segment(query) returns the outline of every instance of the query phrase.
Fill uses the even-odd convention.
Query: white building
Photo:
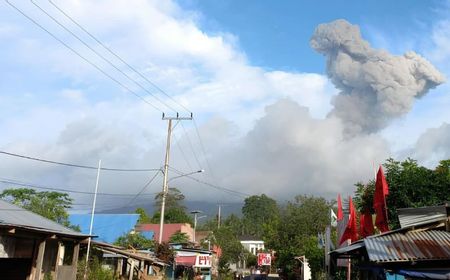
[[[242,236],[241,238],[240,236],[240,241],[244,248],[248,250],[250,252],[256,256],[259,250],[264,250],[264,241],[260,240],[260,239],[253,236]]]

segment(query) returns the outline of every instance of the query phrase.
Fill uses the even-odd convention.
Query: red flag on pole
[[[339,221],[343,220],[343,211],[341,197],[339,193],[338,195],[337,201],[338,205],[337,216],[337,221]]]
[[[373,223],[372,216],[369,211],[367,211],[365,212],[360,214],[360,229],[359,233],[361,237],[366,238],[364,237],[370,236],[374,234],[374,227]]]
[[[344,242],[349,239],[353,242],[357,240],[358,238],[358,232],[356,220],[356,213],[351,197],[349,197],[349,209],[350,211],[349,220],[344,232],[340,240],[340,245]]]
[[[378,229],[382,232],[389,231],[388,222],[387,212],[386,197],[389,193],[388,185],[381,166],[380,165],[377,175],[375,187],[373,206],[376,214],[376,219],[375,223]]]

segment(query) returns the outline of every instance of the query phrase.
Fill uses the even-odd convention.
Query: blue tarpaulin
[[[92,234],[98,236],[95,240],[110,243],[112,243],[117,240],[117,238],[124,234],[129,233],[132,229],[133,231],[139,217],[139,214],[95,214],[94,219],[93,230]],[[82,233],[88,234],[90,225],[91,215],[89,214],[70,214],[69,219],[70,223],[74,225],[79,225]]]
[[[417,270],[401,270],[397,271],[397,273],[402,275],[416,278],[427,279],[439,279],[446,280],[450,279],[450,269],[446,269],[448,270],[425,270],[421,271]]]

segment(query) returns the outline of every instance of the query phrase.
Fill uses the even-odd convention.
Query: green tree
[[[185,233],[179,230],[170,236],[169,243],[188,243],[190,240],[189,236]]]
[[[185,198],[184,194],[182,194],[180,190],[176,188],[169,187],[166,196],[165,205],[166,209],[177,208],[179,208],[185,210],[186,208],[183,204],[183,202]],[[155,207],[158,211],[161,207],[163,195],[163,192],[159,192],[155,197]]]
[[[450,160],[443,160],[434,170],[418,165],[417,161],[409,158],[401,162],[390,158],[383,164],[386,178],[389,186],[389,194],[386,199],[390,227],[392,230],[400,227],[397,214],[397,209],[402,208],[438,205],[450,200],[450,175],[449,170],[450,164]],[[370,210],[373,214],[373,197],[375,186],[373,179],[366,184],[356,183],[355,202],[359,210]]]
[[[266,227],[270,230],[265,234],[267,247],[276,250],[276,265],[287,272],[293,274],[296,266],[296,264],[293,257],[305,255],[307,259],[311,260],[311,268],[313,274],[319,274],[321,269],[319,260],[323,257],[323,249],[317,249],[317,233],[324,231],[326,226],[330,223],[329,210],[333,204],[323,198],[319,197],[301,195],[295,197],[294,201],[290,201],[282,208],[279,220],[275,220],[270,224],[266,222]]]
[[[135,211],[136,214],[140,214],[139,215],[138,223],[140,224],[151,223],[151,218],[147,213],[144,208],[138,207]]]
[[[263,235],[264,224],[271,222],[279,217],[279,210],[276,201],[270,198],[264,194],[258,196],[256,195],[245,198],[244,205],[242,208],[243,218],[243,223],[245,226],[245,233],[248,234],[254,235],[257,237],[261,238]]]
[[[140,233],[128,233],[118,237],[118,238],[114,243],[114,244],[128,249],[128,248],[135,249],[149,249],[154,248],[154,241],[152,240],[148,239]]]
[[[36,213],[47,218],[65,226],[70,226],[68,219],[69,215],[67,210],[70,209],[73,201],[67,193],[64,193],[52,191],[48,191],[38,192],[32,189],[24,188],[19,188],[15,189],[6,189],[0,194],[0,198],[10,202],[23,208]]]
[[[185,212],[185,210],[178,208],[170,208],[165,210],[164,221],[166,223],[188,223],[192,225],[193,225],[193,218]],[[159,223],[160,221],[160,212],[158,211],[159,212],[155,212],[151,219],[152,223]]]
[[[228,268],[231,263],[236,263],[244,252],[244,248],[238,239],[233,233],[231,229],[227,227],[222,227],[214,232],[214,243],[219,246],[222,250],[222,254],[219,260],[219,271],[226,273],[228,272]]]
[[[233,214],[231,214],[223,221],[222,226],[227,227],[232,231],[234,235],[238,237],[243,235],[244,233],[244,226],[243,222],[237,215]],[[217,227],[217,220],[215,220],[215,222],[214,226]]]
[[[186,207],[182,204],[185,197],[177,188],[169,188],[166,198],[165,210],[164,219],[165,223],[189,223],[193,226],[193,219],[186,211]],[[154,223],[160,223],[160,211],[162,200],[162,195],[163,197],[162,191],[155,196],[155,206],[157,210],[152,217],[151,220]]]

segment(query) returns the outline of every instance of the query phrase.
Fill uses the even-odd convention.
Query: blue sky
[[[377,47],[376,34],[371,34],[371,29],[386,31],[391,38],[406,37],[414,34],[430,32],[433,21],[442,16],[442,9],[446,5],[440,1],[410,1],[406,0],[394,1],[333,1],[259,1],[255,0],[245,1],[202,1],[188,0],[179,2],[182,7],[202,12],[201,25],[204,30],[212,33],[225,31],[236,35],[239,44],[247,54],[252,64],[270,69],[286,70],[302,72],[309,72],[324,73],[325,67],[323,57],[310,48],[308,40],[313,30],[318,24],[342,18],[359,25],[370,41]],[[406,50],[393,49],[396,52]]]
[[[345,122],[328,114],[335,109],[333,103],[339,92],[326,73],[326,58],[310,47],[310,39],[318,25],[342,18],[361,29],[362,37],[374,49],[383,49],[393,55],[401,56],[408,51],[415,51],[429,61],[446,77],[450,77],[450,30],[449,1],[346,1],[345,5],[337,1],[205,1],[192,0],[172,1],[54,1],[92,33],[181,104],[194,112],[197,128],[192,121],[177,125],[175,130],[171,165],[185,172],[201,169],[207,170],[199,178],[217,185],[254,194],[265,193],[281,200],[300,194],[314,194],[333,198],[337,193],[352,194],[354,182],[371,178],[374,166],[391,156],[400,159],[412,157],[432,168],[441,159],[450,157],[450,88],[446,82],[419,98],[415,98],[406,111],[389,119],[381,129],[349,138],[345,134]],[[87,64],[2,1],[0,5],[0,105],[0,150],[67,162],[94,165],[101,159],[109,167],[160,167],[164,156],[166,124],[161,118],[161,113],[120,87]],[[63,170],[0,155],[0,177],[87,190],[91,188],[94,174],[87,175],[76,170]],[[12,1],[26,13],[116,79],[163,111],[169,110],[86,48],[48,18],[29,2]],[[48,1],[40,0],[36,2],[163,101],[182,111],[181,107],[160,93],[94,42],[50,5]],[[177,183],[189,200],[236,200],[243,199],[184,178]],[[152,175],[122,176],[105,174],[102,187],[111,192],[137,193]],[[158,191],[161,183],[159,178],[146,191],[150,193]],[[100,201],[106,208],[112,201]]]

